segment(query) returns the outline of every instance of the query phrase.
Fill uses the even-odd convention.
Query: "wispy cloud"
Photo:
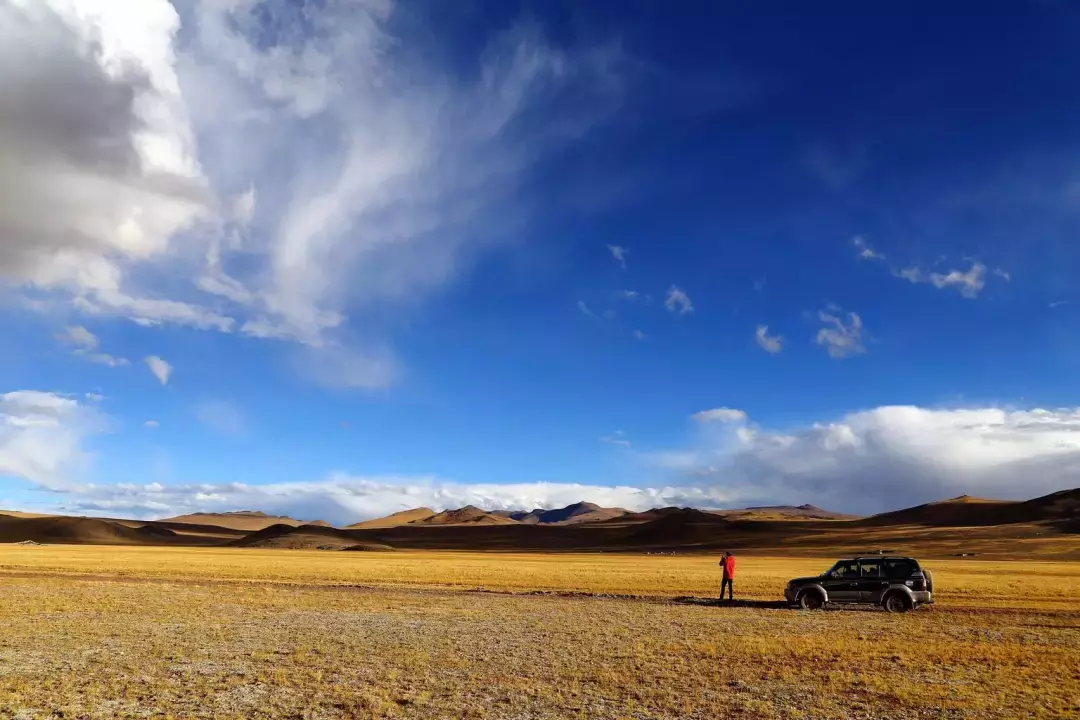
[[[529,216],[515,189],[537,161],[575,142],[612,115],[625,90],[620,52],[612,45],[553,46],[537,25],[522,21],[475,44],[476,73],[459,74],[438,63],[421,37],[401,37],[397,2],[309,3],[294,13],[288,1],[171,3],[167,0],[142,0],[133,4],[99,2],[91,14],[70,3],[0,4],[0,105],[18,110],[0,115],[0,147],[18,149],[0,154],[0,177],[19,179],[4,190],[6,212],[0,218],[0,281],[34,294],[34,307],[129,319],[145,326],[172,324],[325,347],[359,335],[378,346],[387,344],[383,322],[365,322],[391,304],[413,307]],[[153,275],[166,280],[148,288],[141,279]],[[96,52],[85,52],[85,38],[96,38]],[[555,124],[545,114],[551,107],[561,108]],[[275,33],[264,33],[266,17],[274,18]],[[368,346],[347,351],[366,357]]]
[[[643,341],[647,339],[647,335],[639,329],[634,329],[633,334],[634,338],[640,341]]]
[[[595,313],[591,310],[587,304],[583,301],[579,300],[576,305],[580,313],[586,316],[598,320],[602,319]]]
[[[144,360],[150,372],[162,385],[166,385],[172,373],[173,368],[168,362],[157,356],[147,356]]]
[[[856,235],[853,239],[853,243],[860,257],[865,260],[884,260],[886,256],[874,250],[869,244],[864,237],[860,235]]]
[[[628,250],[622,246],[614,245],[607,245],[607,248],[614,258],[624,270],[627,268],[626,257]]]
[[[665,306],[670,312],[682,315],[692,313],[694,309],[691,299],[683,290],[673,285],[668,291],[665,302]]]
[[[143,423],[145,428],[152,429],[157,429],[159,426],[159,422],[155,420],[148,420]]]
[[[826,325],[818,331],[816,338],[817,343],[823,346],[832,358],[842,358],[865,353],[866,349],[863,337],[863,323],[859,315],[853,312],[848,312],[846,320],[842,318],[825,311],[819,311],[818,316],[819,320]]]
[[[599,439],[602,443],[615,445],[628,448],[632,446],[632,444],[629,440],[625,438],[625,432],[621,430],[615,430],[611,435],[604,436]]]
[[[755,339],[757,343],[762,349],[771,354],[776,354],[781,352],[783,346],[784,338],[778,335],[768,335],[768,325],[760,325],[756,328],[755,335]]]
[[[85,327],[76,325],[67,327],[63,333],[57,335],[57,339],[66,344],[76,346],[72,353],[91,362],[112,367],[117,367],[131,365],[127,359],[96,351],[100,344],[99,339]]]
[[[228,436],[239,437],[247,434],[249,425],[247,416],[235,402],[217,399],[204,399],[195,404],[195,416],[199,421],[219,434]]]
[[[639,291],[626,289],[618,292],[617,296],[621,299],[629,301],[637,299],[640,297]]]
[[[709,423],[713,422],[732,423],[745,422],[747,419],[747,414],[742,410],[724,407],[700,411],[695,413],[690,416],[692,420],[701,423]]]

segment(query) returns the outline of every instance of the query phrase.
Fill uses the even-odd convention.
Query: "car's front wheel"
[[[898,592],[893,592],[886,596],[883,601],[883,606],[885,610],[891,613],[901,613],[906,612],[912,609],[913,605],[910,599],[902,593]]]
[[[806,610],[816,610],[824,607],[824,600],[820,593],[812,591],[805,591],[799,595],[797,601],[800,608]]]

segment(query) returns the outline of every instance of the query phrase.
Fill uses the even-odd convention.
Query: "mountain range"
[[[1080,559],[1080,489],[1072,489],[1025,501],[997,501],[964,496],[862,518],[830,512],[810,505],[787,505],[725,510],[706,510],[672,507],[636,512],[581,502],[563,508],[526,511],[485,510],[474,506],[439,511],[419,507],[340,528],[252,510],[191,514],[156,521],[60,516],[0,511],[0,543],[195,545],[272,548],[354,550],[437,549],[521,551],[712,551],[720,549],[766,552],[862,552],[872,547],[913,548],[936,554],[1006,553],[1021,547],[1038,549],[1040,556]]]

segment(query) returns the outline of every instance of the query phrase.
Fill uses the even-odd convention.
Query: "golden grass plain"
[[[728,607],[709,604],[719,585],[715,557],[596,554],[496,554],[437,552],[354,553],[274,550],[76,546],[0,546],[0,718],[44,718],[493,718],[951,718],[1080,717],[1080,563],[1032,561],[930,560],[939,596],[935,607],[897,616],[865,609],[813,612],[771,608],[788,578],[822,571],[830,564],[825,558],[739,557],[737,596],[756,604]]]

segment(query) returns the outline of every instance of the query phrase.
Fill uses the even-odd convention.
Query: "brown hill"
[[[755,506],[738,509],[711,510],[712,513],[731,519],[768,521],[781,520],[857,520],[860,516],[839,513],[823,509],[810,504],[794,506],[787,505],[765,506]]]
[[[346,529],[373,529],[395,527],[413,522],[430,518],[436,514],[434,510],[426,507],[420,507],[397,512],[384,517],[358,522],[347,526]]]
[[[348,531],[320,525],[309,525],[293,526],[285,524],[275,524],[252,533],[244,538],[228,543],[236,547],[295,549],[342,550],[392,550],[392,546],[356,537]]]
[[[589,502],[578,502],[565,507],[547,510],[543,509],[535,509],[529,512],[521,511],[496,511],[491,513],[526,524],[563,525],[606,521],[627,515],[629,511],[619,508],[605,508]]]
[[[411,521],[408,525],[498,525],[519,524],[515,520],[485,511],[472,505],[469,505],[459,509],[443,511],[429,517]]]
[[[21,518],[6,516],[0,518],[0,542],[16,542],[33,541],[38,543],[75,544],[155,544],[172,540],[176,534],[166,529],[148,528],[144,526],[134,528],[101,519],[63,516]]]
[[[324,521],[315,521],[310,523],[285,516],[275,516],[252,510],[242,510],[233,512],[213,513],[196,513],[163,519],[161,523],[179,523],[196,525],[213,526],[248,532],[257,531],[276,524],[283,524],[296,527],[307,524],[329,527]]]

